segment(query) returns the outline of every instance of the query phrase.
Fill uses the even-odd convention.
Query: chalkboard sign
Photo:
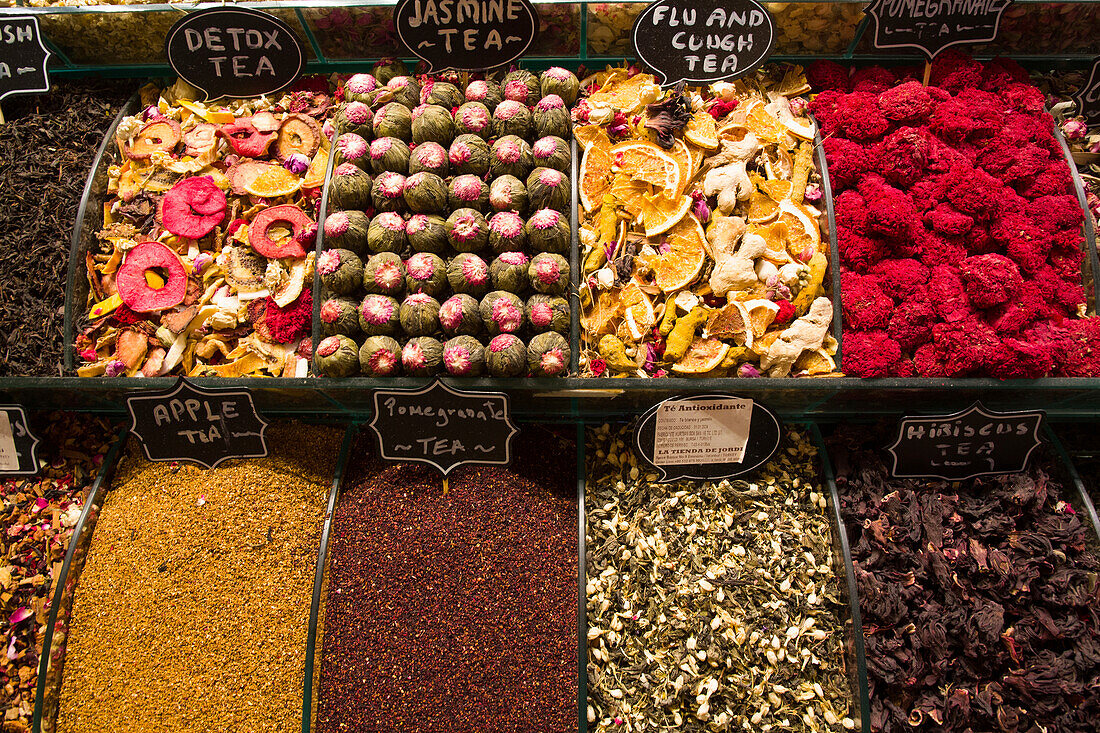
[[[636,19],[632,32],[633,45],[638,59],[654,71],[661,86],[672,86],[683,80],[689,83],[706,83],[741,78],[761,66],[774,49],[776,30],[774,18],[764,6],[755,0],[659,0],[648,6]]]
[[[874,46],[879,49],[908,47],[919,49],[931,60],[943,50],[953,45],[988,42],[996,39],[1001,15],[1013,0],[875,0],[863,10],[873,18],[875,27]]]
[[[241,7],[220,7],[189,13],[174,24],[166,36],[166,54],[171,67],[180,77],[206,94],[208,99],[229,98],[247,98],[275,94],[293,83],[300,75],[304,66],[304,56],[301,44],[295,33],[285,22],[267,12]]]
[[[425,462],[437,467],[445,476],[461,464],[507,465],[511,461],[510,440],[518,431],[511,421],[509,400],[507,394],[496,392],[477,392],[457,390],[437,380],[427,387],[417,390],[376,390],[373,395],[374,417],[369,425],[378,439],[380,455],[387,460]]]
[[[0,17],[0,101],[10,95],[49,92],[50,84],[47,72],[47,65],[50,53],[43,44],[37,18],[29,16]]]
[[[140,440],[147,458],[151,461],[190,461],[212,469],[226,459],[267,456],[267,448],[263,433],[268,424],[256,412],[251,394],[244,390],[209,389],[195,385],[181,377],[171,390],[141,393],[127,398],[127,404],[132,420],[131,430]]]
[[[490,69],[508,64],[524,55],[535,39],[539,23],[537,12],[529,0],[491,0],[487,2],[454,2],[450,0],[399,0],[394,10],[393,20],[398,38],[409,51],[427,64],[429,73],[444,69],[471,70]]]
[[[642,415],[635,427],[634,440],[638,453],[659,471],[661,482],[683,479],[715,480],[740,475],[751,471],[767,461],[777,449],[780,437],[779,420],[764,406],[749,399],[717,394],[707,394],[672,398],[662,401]]]
[[[1032,452],[1041,444],[1038,433],[1045,413],[1041,411],[1000,413],[987,410],[978,402],[968,409],[954,414],[913,417],[901,419],[897,439],[888,449],[893,456],[892,476],[899,478],[938,478],[948,480],[960,480],[987,475],[1018,473],[1025,470]]]
[[[24,409],[18,406],[0,406],[0,476],[35,475],[39,470],[36,449],[40,441],[30,431]]]
[[[1083,116],[1088,126],[1100,125],[1100,56],[1094,60],[1087,82],[1072,96],[1077,106],[1077,114]]]

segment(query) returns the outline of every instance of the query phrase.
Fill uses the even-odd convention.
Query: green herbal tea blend
[[[772,461],[744,477],[717,482],[688,480],[661,484],[631,449],[631,432],[605,426],[589,433],[586,495],[588,710],[589,731],[841,731],[858,727],[848,672],[847,641],[851,635],[840,593],[841,579],[834,573],[833,534],[824,491],[817,477],[815,449],[801,432],[789,431]]]

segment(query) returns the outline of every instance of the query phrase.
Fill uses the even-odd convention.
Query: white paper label
[[[654,464],[660,466],[700,464],[740,463],[744,460],[752,414],[753,400],[740,398],[724,398],[709,400],[683,401],[662,404],[657,411],[654,442]]]
[[[0,410],[0,471],[15,471],[19,469],[19,464],[18,455],[14,440],[12,426],[10,421],[8,412]]]

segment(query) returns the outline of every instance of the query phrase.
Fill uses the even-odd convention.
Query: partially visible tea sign
[[[538,14],[530,0],[399,0],[393,12],[393,22],[398,38],[409,51],[427,64],[429,73],[444,69],[469,70],[491,69],[508,64],[524,55],[533,42],[539,26]]]
[[[888,449],[894,458],[891,476],[898,478],[936,478],[953,481],[988,475],[1018,473],[1026,470],[1032,452],[1040,445],[1039,432],[1045,414],[1041,411],[1015,412],[996,412],[988,410],[978,402],[968,409],[954,414],[908,417],[901,420],[896,440]]]
[[[32,475],[38,473],[39,469],[36,451],[39,440],[29,429],[25,413],[21,406],[0,406],[0,476]]]
[[[510,440],[518,431],[511,421],[509,399],[505,393],[457,390],[437,380],[420,390],[376,390],[373,395],[374,415],[369,425],[377,437],[381,456],[391,461],[417,461],[433,465],[446,476],[456,467],[463,464],[507,465],[511,461]]]
[[[0,102],[9,95],[47,92],[51,89],[46,66],[51,52],[43,45],[37,17],[28,16],[0,17]]]
[[[229,98],[246,98],[275,94],[293,83],[300,75],[304,66],[304,56],[301,43],[289,25],[269,13],[244,7],[218,7],[186,14],[172,26],[166,37],[165,45],[167,58],[174,71],[186,81],[204,92],[208,99]]]
[[[672,86],[683,80],[689,83],[707,83],[740,78],[750,73],[763,64],[774,48],[776,31],[774,18],[764,5],[754,0],[659,0],[648,6],[637,18],[632,29],[632,41],[637,57],[656,73],[660,86]]]
[[[988,42],[996,39],[1001,16],[1013,0],[874,0],[863,10],[875,20],[874,47],[880,49],[908,47],[919,49],[931,60],[945,49],[953,45]]]
[[[181,377],[173,388],[165,391],[141,393],[127,398],[127,406],[132,419],[131,430],[140,440],[146,456],[151,461],[190,461],[212,469],[227,459],[266,456],[268,452],[263,433],[268,424],[256,412],[251,393],[246,390],[208,389],[194,384]]]
[[[659,471],[661,483],[683,478],[709,480],[733,477],[749,472],[768,460],[777,449],[780,437],[779,421],[768,409],[750,399],[717,394],[672,397],[655,405],[639,419],[634,432],[636,450]]]
[[[1093,61],[1090,75],[1085,83],[1073,96],[1077,106],[1077,113],[1085,118],[1086,124],[1090,126],[1100,125],[1100,56]]]

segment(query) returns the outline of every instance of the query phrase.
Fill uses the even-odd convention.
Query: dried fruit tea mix
[[[1062,486],[1045,468],[1035,467],[1022,474],[979,478],[961,482],[892,479],[879,451],[881,432],[853,430],[836,435],[831,445],[858,584],[869,680],[872,731],[1087,731],[1100,719],[1100,600],[1098,540],[1073,489]]]
[[[328,140],[321,127],[332,110],[327,80],[307,79],[277,98],[233,100],[224,105],[196,102],[201,93],[181,80],[161,91],[150,85],[142,90],[143,111],[122,121],[115,139],[121,163],[109,167],[109,198],[104,204],[104,229],[96,234],[100,244],[84,255],[89,291],[87,311],[80,318],[75,348],[81,363],[80,376],[306,376],[311,348],[313,251],[317,211],[328,160]]]
[[[114,729],[122,719],[135,731],[290,731],[300,726],[305,652],[312,589],[322,521],[342,432],[333,428],[277,423],[267,428],[268,457],[231,461],[209,470],[194,465],[147,462],[135,443],[121,464],[100,513],[86,562],[75,590],[71,629],[64,664],[58,731],[76,733]]]
[[[1004,59],[981,63],[950,49],[932,63],[930,87],[921,86],[922,67],[847,69],[827,60],[814,63],[807,74],[819,92],[810,105],[821,127],[835,199],[844,323],[842,368],[847,375],[866,377],[897,376],[1033,378],[1050,375],[1082,377],[1100,375],[1100,319],[1084,316],[1082,212],[1074,192],[1071,170],[1053,130],[1054,120],[1044,109],[1045,98],[1017,63]]]
[[[576,138],[584,149],[578,180],[582,205],[580,235],[584,279],[580,286],[583,376],[647,377],[682,376],[786,377],[828,374],[835,371],[836,344],[830,333],[834,308],[827,294],[828,238],[822,236],[822,182],[814,166],[813,141],[816,130],[801,94],[810,91],[800,66],[775,65],[736,82],[661,91],[652,76],[633,69],[609,69],[585,80],[586,95],[573,110]]]
[[[49,94],[11,97],[4,101],[5,124],[0,125],[0,208],[9,223],[4,234],[7,244],[0,254],[0,376],[61,376],[64,349],[63,312],[72,230],[88,172],[103,136],[135,87],[131,81],[86,80],[81,82],[57,81]]]
[[[0,574],[0,585],[3,589],[0,621],[6,653],[3,665],[3,733],[22,733],[29,731],[34,704],[42,644],[56,581],[75,525],[81,513],[87,492],[94,481],[117,429],[104,418],[68,413],[52,413],[48,415],[30,415],[31,430],[41,441],[37,447],[41,470],[37,476],[2,478],[4,556]]]
[[[361,444],[334,517],[317,721],[319,733],[346,733],[413,730],[431,733],[565,733],[577,730],[577,499],[575,443],[537,426],[526,426],[514,440],[511,467],[461,466],[451,473],[448,488],[437,470],[414,463],[384,464]]]
[[[816,450],[801,431],[789,430],[772,461],[746,476],[718,482],[685,480],[662,484],[633,451],[631,430],[603,427],[589,432],[586,487],[586,544],[588,639],[588,728],[599,732],[684,730],[841,731],[855,728],[859,717],[849,679],[847,607],[834,568],[833,532],[816,464]]]
[[[515,69],[498,80],[472,79],[466,74],[408,76],[404,65],[396,61],[374,69],[389,79],[365,73],[348,77],[337,94],[344,99],[336,116],[337,152],[324,228],[326,250],[317,261],[326,294],[319,313],[324,340],[317,346],[317,371],[328,377],[365,376],[560,376],[570,372],[570,284],[571,122],[568,109],[578,94],[579,82],[571,72],[555,67],[540,74]]]

